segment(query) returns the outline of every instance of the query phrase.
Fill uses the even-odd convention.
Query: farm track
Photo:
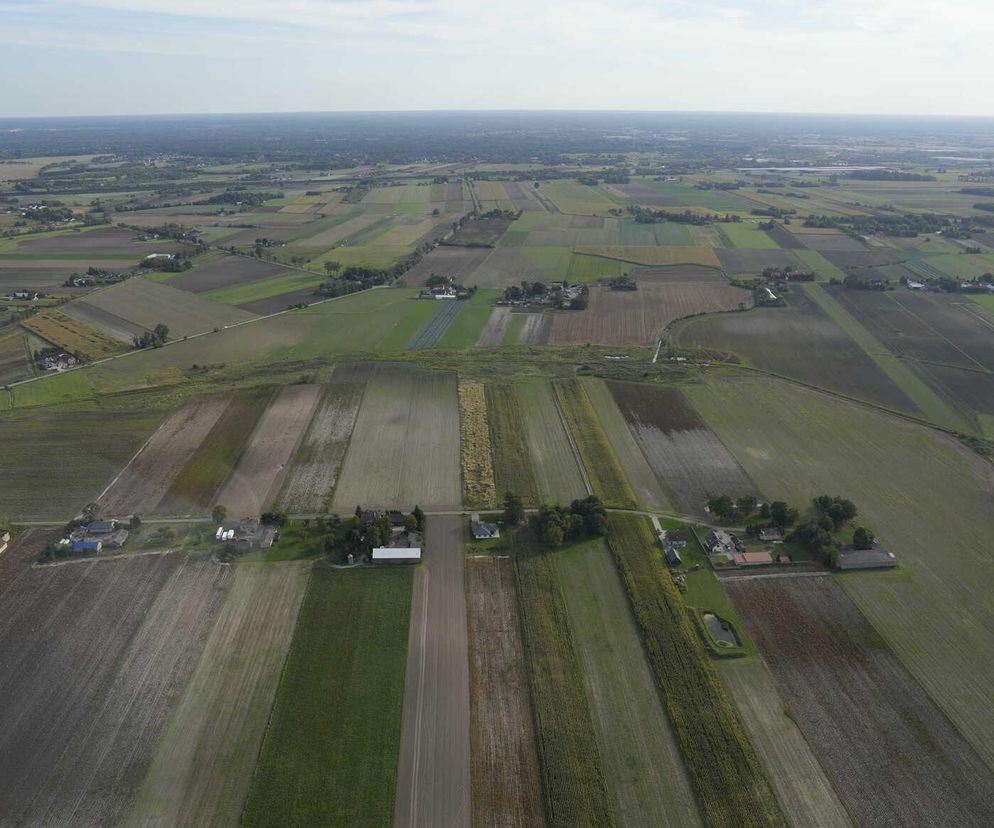
[[[405,690],[402,737],[394,819],[395,828],[472,826],[470,767],[470,700],[467,622],[462,521],[456,518],[432,517],[428,519],[425,558],[415,574]]]

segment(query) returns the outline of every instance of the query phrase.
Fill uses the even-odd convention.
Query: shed
[[[738,566],[753,566],[773,563],[772,557],[766,552],[738,552],[733,557],[734,563]]]
[[[873,548],[864,550],[852,549],[841,550],[836,556],[836,568],[840,570],[851,570],[881,568],[893,568],[897,566],[897,560],[895,555],[882,549],[875,545]]]
[[[80,540],[74,542],[72,545],[72,550],[74,553],[83,552],[100,552],[102,549],[102,542],[98,540]]]
[[[388,547],[377,547],[372,550],[372,561],[375,563],[416,563],[420,561],[421,557],[421,549],[414,547],[402,547],[398,548]]]
[[[87,534],[98,535],[109,534],[115,531],[115,521],[111,520],[99,520],[90,522],[85,528]]]

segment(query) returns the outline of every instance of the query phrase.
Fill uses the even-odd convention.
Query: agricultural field
[[[800,506],[824,491],[838,492],[853,500],[883,546],[898,556],[899,566],[892,572],[862,572],[838,581],[894,653],[989,766],[994,766],[994,668],[975,654],[994,649],[992,609],[976,584],[984,582],[992,565],[985,553],[986,538],[993,529],[990,507],[994,477],[987,462],[947,436],[891,416],[769,379],[727,381],[689,386],[686,392],[709,426],[719,434],[767,497],[785,499]]]
[[[334,496],[334,511],[351,512],[358,503],[366,507],[411,509],[414,505],[442,507],[459,505],[461,499],[459,417],[456,377],[450,374],[427,372],[403,365],[383,364],[369,367],[367,384],[351,442]]]
[[[0,338],[0,385],[25,378],[31,376],[32,370],[29,360],[24,337],[22,334],[14,334]]]
[[[521,408],[513,385],[487,384],[485,388],[488,421],[490,429],[490,442],[493,453],[494,474],[498,497],[502,499],[508,492],[517,494],[525,505],[538,505],[539,491],[525,436]]]
[[[512,562],[507,558],[476,556],[466,560],[466,584],[470,655],[471,740],[473,803],[473,824],[485,828],[528,828],[545,825],[540,771],[525,661]]]
[[[291,513],[314,513],[326,510],[337,482],[358,413],[365,387],[363,382],[337,381],[333,380],[326,389],[309,428],[293,458],[279,502],[281,508]]]
[[[658,246],[580,245],[576,247],[576,254],[617,260],[650,267],[690,265],[719,269],[722,265],[712,248],[704,246],[680,246],[674,245]]]
[[[610,383],[609,387],[629,427],[670,501],[683,513],[702,514],[708,498],[727,493],[734,497],[756,493],[756,488],[734,456],[710,428],[679,389],[629,383]]]
[[[599,540],[555,552],[551,557],[568,616],[568,620],[582,673],[608,793],[617,826],[693,826],[702,824],[684,763],[644,654],[627,597],[605,543]]]
[[[574,444],[565,419],[551,385],[543,381],[529,381],[515,386],[524,434],[540,496],[547,503],[568,503],[591,493],[590,485],[578,451]]]
[[[994,775],[904,668],[831,576],[814,578],[742,579],[726,582],[726,588],[773,673],[795,719],[857,825],[931,824],[984,825],[994,820]]]
[[[451,279],[457,284],[466,284],[468,279],[493,251],[488,247],[451,247],[442,245],[436,248],[414,267],[407,271],[403,278],[403,283],[412,286],[423,285],[432,274]]]
[[[503,344],[512,323],[512,314],[510,308],[504,307],[494,307],[490,313],[484,326],[475,343],[477,347],[498,347]]]
[[[0,620],[0,659],[10,667],[0,679],[4,702],[0,715],[0,771],[5,781],[4,797],[0,800],[0,821],[9,824],[119,824],[128,813],[163,732],[181,696],[231,583],[232,568],[217,565],[207,555],[174,553],[103,561],[73,562],[26,569],[4,593],[5,612]]]
[[[87,360],[94,360],[123,352],[126,348],[122,341],[100,329],[79,320],[58,309],[52,309],[28,318],[21,323],[25,328],[58,348]]]
[[[229,255],[183,273],[171,274],[168,279],[168,286],[198,294],[247,283],[269,279],[291,271],[281,265],[252,257]]]
[[[385,826],[392,822],[401,730],[412,579],[411,569],[373,569],[342,571],[315,566],[311,575],[247,800],[240,822],[244,826]]]
[[[224,505],[233,517],[254,517],[269,509],[275,502],[282,487],[289,465],[318,405],[322,390],[319,385],[286,385],[277,393],[259,419],[255,429],[245,448],[216,497],[217,503]]]
[[[749,291],[726,284],[706,284],[652,283],[640,282],[637,290],[615,290],[605,287],[590,288],[588,309],[580,311],[557,311],[552,316],[550,341],[554,344],[654,345],[670,323],[680,318],[715,312],[741,310],[752,305],[752,297]]]
[[[464,503],[471,506],[497,506],[497,492],[494,474],[490,427],[488,420],[485,386],[481,382],[461,378],[458,384],[458,396],[460,420],[460,448]]]
[[[241,564],[236,567],[230,587],[186,689],[162,737],[124,826],[195,824],[238,825],[269,720],[275,694],[310,574],[310,566],[304,562],[267,565]]]

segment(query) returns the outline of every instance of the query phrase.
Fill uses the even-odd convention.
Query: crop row
[[[503,497],[509,491],[519,495],[525,504],[536,504],[538,500],[537,486],[524,434],[523,420],[514,387],[509,385],[487,385],[485,391],[491,435],[491,443],[494,453],[494,473],[499,496]]]
[[[458,396],[461,432],[461,460],[464,494],[468,504],[476,506],[486,506],[495,504],[497,495],[494,474],[490,432],[488,421],[485,388],[482,383],[472,380],[461,380],[458,385]]]

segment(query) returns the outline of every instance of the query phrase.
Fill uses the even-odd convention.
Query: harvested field
[[[18,577],[36,561],[38,557],[48,544],[58,540],[61,534],[62,529],[49,529],[29,528],[13,538],[8,547],[0,556],[0,598],[2,598],[5,589],[16,581]]]
[[[617,826],[672,826],[676,828],[702,825],[686,768],[646,659],[627,597],[608,549],[602,539],[553,553],[553,565],[567,611],[573,641],[580,663],[607,790]]]
[[[411,366],[382,364],[370,367],[368,383],[334,500],[335,511],[351,512],[357,504],[374,508],[457,507],[461,499],[457,385],[455,375],[423,371]]]
[[[407,346],[408,349],[421,349],[437,347],[441,341],[449,327],[464,309],[465,302],[457,300],[434,300],[437,305],[434,312],[411,339]]]
[[[308,305],[325,298],[315,292],[315,285],[250,301],[239,303],[238,307],[243,310],[256,315],[263,316],[287,310],[302,303]],[[300,280],[306,283],[308,279]]]
[[[127,814],[161,735],[186,685],[230,583],[232,568],[217,565],[207,556],[175,553],[110,560],[73,562],[26,570],[4,594],[5,613],[0,622],[0,660],[5,666],[0,685],[4,703],[0,710],[0,775],[4,780],[4,795],[0,799],[0,823],[12,825],[118,825]]]
[[[464,503],[474,507],[497,506],[497,495],[492,456],[490,431],[484,385],[478,381],[465,379],[458,382],[458,398],[460,418],[461,452],[461,461]]]
[[[594,493],[607,506],[621,508],[634,508],[636,504],[634,494],[586,392],[586,386],[575,378],[556,382],[554,386],[560,408],[582,459]]]
[[[708,498],[724,494],[734,497],[757,493],[754,485],[725,446],[709,428],[678,389],[630,383],[609,383],[610,388],[620,409],[653,470],[672,503],[684,513],[702,514]]]
[[[499,247],[494,249],[483,248],[490,254],[465,279],[464,285],[471,286],[502,288],[512,285],[518,285],[523,280],[533,281],[544,279],[541,268],[518,248]]]
[[[402,716],[412,577],[411,568],[336,570],[318,567],[312,571],[258,762],[240,824],[249,828],[296,826],[388,826],[392,822]]]
[[[509,492],[519,495],[525,505],[538,505],[538,489],[525,439],[520,406],[513,385],[486,385],[485,391],[493,454],[494,474],[498,497],[502,498]]]
[[[99,329],[74,318],[59,310],[52,309],[20,322],[23,327],[63,350],[89,360],[93,360],[123,352],[127,348],[121,341]]]
[[[506,231],[511,223],[512,219],[496,218],[479,218],[466,220],[460,228],[447,239],[443,244],[451,246],[484,247],[492,248]]]
[[[608,543],[622,578],[656,684],[665,704],[706,824],[736,828],[782,825],[785,819],[769,781],[704,648],[669,571],[664,566],[656,540],[645,517],[610,515]]]
[[[284,661],[293,635],[310,572],[308,563],[242,564],[236,567],[232,584],[187,687],[164,733],[125,826],[238,825],[263,741]]]
[[[217,502],[224,505],[232,517],[256,517],[274,504],[284,481],[288,467],[300,441],[310,422],[321,395],[321,387],[317,385],[294,385],[283,387],[261,416],[248,444],[217,496]]]
[[[292,271],[281,265],[248,256],[227,256],[219,260],[179,275],[169,280],[169,286],[195,293],[201,293],[235,285],[274,277]]]
[[[641,284],[646,283],[666,283],[689,284],[720,284],[727,285],[728,281],[719,270],[708,267],[692,265],[672,266],[655,268],[647,267],[640,267],[634,270],[631,275]]]
[[[215,496],[241,456],[247,442],[273,393],[271,388],[258,388],[248,392],[235,396],[174,480],[157,508],[161,514],[176,515],[207,512],[219,502]]]
[[[109,515],[155,514],[161,501],[183,468],[229,406],[230,399],[223,397],[202,397],[190,401],[169,417],[152,436],[139,453],[114,481],[100,499],[102,510]]]
[[[302,247],[315,248],[329,248],[375,225],[387,223],[383,215],[369,213],[362,213],[312,235],[298,239],[294,242]]]
[[[128,345],[133,343],[134,337],[143,335],[149,329],[81,300],[77,300],[64,305],[63,310],[67,315]]]
[[[28,357],[25,341],[23,334],[16,334],[0,339],[0,385],[28,377],[32,372]]]
[[[87,295],[85,299],[76,301],[90,305],[151,331],[160,322],[169,326],[171,339],[207,331],[236,322],[254,318],[252,314],[234,307],[217,303],[198,297],[194,294],[139,277],[136,277]]]
[[[568,503],[574,499],[584,497],[591,493],[588,489],[584,472],[580,465],[580,459],[572,444],[550,383],[543,381],[532,381],[515,386],[523,424],[525,440],[529,450],[540,496],[545,503]]]
[[[580,662],[571,633],[568,612],[549,556],[532,547],[516,552],[513,561],[525,656],[539,752],[547,823],[552,828],[576,828],[580,826],[607,828],[616,824],[604,776]]]
[[[291,513],[313,513],[327,510],[333,493],[355,423],[365,387],[362,382],[334,382],[328,387],[294,458],[279,503],[281,508]]]
[[[994,776],[905,669],[831,577],[728,581],[725,585],[750,633],[764,655],[793,714],[857,824],[867,826],[916,825],[990,825],[994,819]]]
[[[734,314],[687,320],[674,328],[673,337],[679,345],[702,347],[717,353],[734,353],[756,367],[835,390],[847,395],[872,401],[891,408],[911,412],[915,411],[915,405],[905,392],[886,374],[874,358],[816,303],[806,290],[795,288],[784,295],[789,305],[785,308],[754,309],[747,314]]]
[[[532,313],[526,315],[526,319],[518,335],[517,345],[539,345],[546,344],[549,340],[551,327],[552,315],[544,313]]]
[[[452,247],[439,246],[406,273],[403,278],[403,283],[411,286],[422,285],[432,274],[450,278],[457,284],[465,284],[470,276],[493,251],[488,248]]]
[[[789,250],[771,249],[745,249],[741,248],[729,249],[714,250],[723,270],[730,275],[743,274],[759,274],[766,268],[771,267],[782,268],[790,266],[796,269],[804,269],[803,263],[793,254]]]
[[[102,255],[134,256],[136,261],[151,252],[176,252],[186,249],[181,243],[172,241],[148,243],[138,241],[136,232],[125,228],[115,227],[100,227],[83,231],[41,236],[17,241],[16,254],[81,254],[80,259],[96,258]]]
[[[638,291],[613,290],[606,287],[590,288],[588,308],[582,311],[560,311],[552,315],[550,341],[555,344],[594,343],[608,345],[653,345],[668,325],[678,318],[712,312],[734,310],[752,305],[751,292],[725,284],[652,284],[640,283]]]
[[[759,659],[723,659],[716,662],[717,671],[763,764],[787,816],[789,824],[795,828],[850,828],[853,823],[798,726],[787,710],[765,665]]]
[[[491,312],[490,316],[476,343],[476,347],[498,347],[502,345],[512,320],[511,310],[507,307],[495,307]],[[0,371],[2,371],[2,364],[0,364]]]
[[[840,251],[866,251],[867,247],[860,241],[844,233],[804,233],[799,230],[791,235],[807,249],[821,252]]]
[[[675,265],[699,265],[718,269],[721,265],[714,249],[704,246],[684,246],[676,245],[654,246],[578,245],[575,249],[576,253],[624,261],[653,267]]]
[[[483,828],[539,828],[545,824],[539,763],[512,564],[509,558],[477,557],[469,557],[465,563],[470,655],[471,759],[473,802],[473,825]]]

